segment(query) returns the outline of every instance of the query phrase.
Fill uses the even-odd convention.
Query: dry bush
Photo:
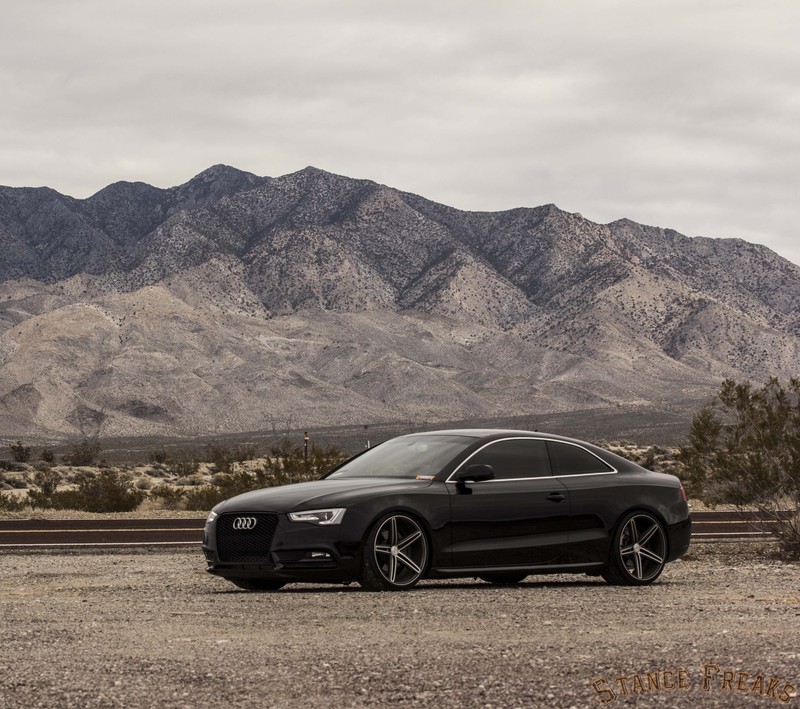
[[[681,449],[679,458],[685,473],[689,493],[712,507],[718,504],[732,504],[742,511],[755,509],[772,522],[769,529],[775,533],[786,556],[800,559],[800,380],[792,378],[786,387],[773,377],[762,388],[754,388],[749,382],[741,383],[726,379],[713,402],[700,410],[693,419],[687,445]]]
[[[28,500],[31,507],[58,509],[72,509],[90,512],[127,512],[135,510],[147,495],[143,491],[135,489],[131,481],[111,468],[97,473],[87,472],[78,473],[75,478],[76,489],[62,490],[54,490],[49,495],[45,489],[34,490],[29,493]]]

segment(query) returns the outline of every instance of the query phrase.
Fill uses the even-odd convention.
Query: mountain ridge
[[[169,435],[254,430],[279,417],[293,416],[312,425],[397,420],[449,420],[620,405],[672,406],[707,398],[723,377],[790,376],[800,358],[800,269],[766,248],[739,240],[692,237],[625,219],[599,225],[551,204],[493,212],[463,211],[368,180],[349,178],[312,167],[279,177],[262,177],[217,164],[178,186],[164,189],[137,182],[117,182],[80,201],[46,188],[0,188],[0,435]]]

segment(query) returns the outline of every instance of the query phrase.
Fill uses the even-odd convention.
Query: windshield
[[[381,444],[346,463],[327,477],[335,478],[385,477],[430,480],[448,463],[458,454],[463,451],[475,441],[473,437],[454,435],[410,435],[393,439]]]

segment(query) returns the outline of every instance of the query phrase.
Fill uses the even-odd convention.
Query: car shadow
[[[643,590],[647,587],[611,586],[600,578],[591,577],[579,580],[527,580],[511,585],[496,585],[477,580],[461,580],[456,582],[444,580],[424,581],[409,589],[397,592],[383,592],[385,596],[397,593],[402,595],[435,591],[446,592],[451,589],[480,591],[497,590],[521,592],[536,589],[595,588],[613,588],[619,591],[627,589]],[[307,594],[382,593],[366,590],[354,582],[350,584],[319,585],[311,584],[290,584],[280,589],[271,591],[250,591],[234,587],[209,591],[209,595],[219,595],[242,594],[246,595],[263,594],[298,595]],[[676,586],[676,582],[665,580],[658,580],[652,588]]]

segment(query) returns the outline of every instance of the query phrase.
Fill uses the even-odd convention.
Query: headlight
[[[328,509],[312,510],[289,513],[288,516],[292,522],[306,522],[319,525],[336,525],[341,523],[343,516],[345,512],[345,508],[332,508]]]
[[[206,523],[207,524],[211,523],[218,515],[217,513],[212,510],[209,514]]]

